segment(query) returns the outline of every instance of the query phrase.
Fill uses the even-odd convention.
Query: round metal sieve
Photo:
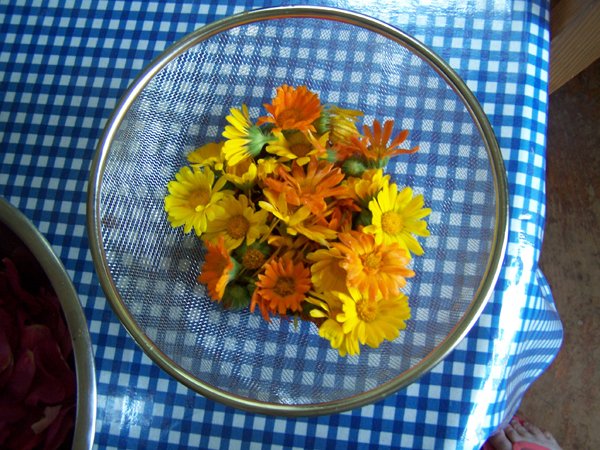
[[[323,7],[278,7],[242,13],[211,24],[183,38],[155,59],[132,84],[108,122],[93,163],[88,198],[88,224],[93,260],[104,290],[117,316],[142,349],[165,371],[198,393],[229,405],[256,412],[287,415],[314,415],[342,411],[373,402],[415,381],[448,354],[475,323],[493,289],[503,257],[507,231],[507,187],[502,159],[491,127],[472,93],[448,65],[422,44],[397,29],[363,15]],[[163,208],[167,183],[185,162],[187,153],[207,142],[219,140],[229,108],[247,104],[253,118],[281,84],[304,85],[318,94],[322,102],[365,111],[364,121],[395,119],[398,127],[410,129],[409,144],[421,146],[417,154],[393,158],[387,169],[399,186],[411,185],[433,211],[428,220],[431,236],[423,241],[425,256],[413,259],[417,277],[410,280],[406,289],[413,315],[401,337],[376,349],[364,348],[359,356],[341,358],[318,333],[314,325],[302,322],[297,330],[291,322],[275,319],[269,325],[256,313],[226,311],[211,301],[196,280],[204,256],[198,238],[170,227]]]

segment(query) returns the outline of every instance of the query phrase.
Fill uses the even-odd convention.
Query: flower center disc
[[[189,202],[190,207],[195,209],[199,206],[205,206],[209,203],[210,199],[210,192],[205,189],[199,189],[190,193]]]
[[[373,321],[377,315],[377,310],[378,310],[376,301],[362,300],[356,303],[357,316],[363,321],[368,322]]]
[[[265,260],[265,256],[259,250],[253,249],[248,249],[244,255],[242,259],[242,263],[245,268],[252,270],[257,269],[261,267]]]
[[[301,143],[297,143],[299,144],[294,144],[290,146],[290,148],[291,152],[295,154],[296,156],[301,157],[306,155],[312,150],[312,146],[309,144]]]
[[[249,223],[247,219],[242,215],[237,215],[231,217],[228,222],[226,228],[227,232],[231,237],[235,239],[239,239],[245,237],[247,232],[249,228]]]
[[[363,266],[370,269],[376,269],[380,267],[381,261],[381,256],[378,254],[370,253],[363,261]]]
[[[403,221],[402,217],[397,212],[390,211],[383,214],[381,220],[381,226],[383,231],[389,234],[397,234],[402,230],[403,226]]]
[[[295,292],[295,282],[293,278],[289,277],[279,277],[273,289],[279,296],[284,297],[291,295]]]

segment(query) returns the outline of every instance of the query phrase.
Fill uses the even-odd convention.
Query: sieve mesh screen
[[[98,197],[101,240],[111,276],[123,302],[140,330],[164,353],[191,376],[215,388],[257,401],[284,404],[315,404],[348,398],[384,385],[418,364],[447,337],[469,308],[486,271],[494,234],[496,199],[490,161],[482,136],[462,100],[424,60],[393,40],[356,25],[317,18],[283,18],[240,25],[203,40],[168,62],[143,88],[121,122],[107,155]],[[205,143],[220,140],[229,108],[246,103],[254,120],[280,84],[305,85],[327,103],[365,111],[364,123],[395,118],[397,128],[410,129],[409,146],[421,146],[415,155],[394,157],[387,168],[399,186],[411,185],[433,211],[428,220],[431,236],[421,241],[426,253],[412,262],[418,277],[409,280],[405,291],[411,300],[412,316],[405,331],[394,342],[385,342],[377,349],[364,348],[359,356],[341,357],[319,336],[315,325],[274,319],[269,325],[257,313],[225,311],[209,299],[203,286],[196,281],[204,255],[198,238],[170,227],[163,208],[167,183],[186,162],[186,154]]]

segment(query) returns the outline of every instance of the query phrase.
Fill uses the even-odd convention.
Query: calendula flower
[[[232,252],[233,255],[237,261],[239,261],[243,269],[246,269],[251,272],[254,272],[262,267],[264,263],[268,260],[270,256],[274,253],[273,248],[261,239],[249,245],[244,243]],[[268,238],[271,235],[265,234],[264,237]]]
[[[415,236],[428,237],[430,233],[427,227],[427,223],[422,219],[431,213],[431,209],[424,207],[424,200],[422,195],[413,196],[413,191],[409,186],[398,192],[396,184],[390,184],[383,187],[376,197],[369,202],[369,209],[372,214],[372,224],[365,227],[363,231],[374,235],[376,244],[386,244],[397,243],[410,254],[420,255],[424,253],[423,249]]]
[[[314,286],[315,290],[322,292],[340,291],[343,292],[347,290],[346,277],[346,270],[339,264],[344,261],[344,256],[338,248],[333,247],[328,249],[319,249],[311,253],[307,254],[306,259],[310,262],[311,280]]]
[[[258,305],[262,315],[269,322],[269,313],[277,313],[280,315],[285,315],[289,312],[293,313],[302,311],[302,302],[311,286],[310,279],[310,271],[300,262],[295,263],[292,259],[286,257],[281,258],[274,258],[265,265],[264,273],[258,275],[258,280],[256,283],[256,289],[251,301],[251,312]]]
[[[344,158],[357,154],[361,155],[371,167],[385,167],[390,157],[401,154],[410,154],[418,151],[418,146],[411,149],[404,149],[399,147],[406,139],[408,135],[408,130],[403,130],[390,141],[394,124],[394,120],[387,120],[382,127],[379,121],[374,120],[371,130],[367,125],[363,126],[363,137],[355,136],[350,139],[350,144],[346,145],[341,145],[337,147],[338,154]]]
[[[301,252],[301,249],[309,248],[312,241],[303,235],[289,235],[286,233],[279,234],[271,233],[267,239],[267,243],[271,246],[276,248],[278,254],[282,255],[290,252],[295,253]]]
[[[348,188],[349,194],[354,200],[364,208],[368,207],[369,203],[381,190],[385,186],[389,186],[390,179],[390,175],[384,175],[383,169],[371,169],[365,171],[360,178],[358,177],[351,177],[347,178],[346,184]]]
[[[249,246],[259,239],[270,229],[266,223],[268,215],[266,211],[255,211],[254,207],[249,204],[248,198],[244,195],[239,195],[237,198],[232,196],[226,198],[221,202],[222,211],[215,216],[209,223],[203,237],[206,240],[215,242],[220,237],[224,238],[225,247],[229,250],[237,248],[244,242]]]
[[[288,132],[274,130],[272,135],[276,138],[268,144],[266,148],[267,152],[274,154],[286,160],[295,160],[299,165],[303,165],[309,162],[312,157],[319,157],[324,156],[327,152],[328,132],[317,138],[310,132],[303,133],[295,130]]]
[[[260,250],[258,248],[248,247],[243,254],[241,261],[242,267],[249,270],[257,270],[263,266],[267,259],[266,255]]]
[[[247,106],[243,104],[241,109],[231,108],[230,113],[226,118],[229,125],[226,126],[222,136],[226,138],[223,147],[223,153],[228,164],[233,165],[239,164],[244,159],[258,156],[264,147],[272,138],[270,135],[265,135],[259,127],[251,122]]]
[[[274,173],[280,165],[278,159],[274,157],[266,157],[264,158],[260,158],[257,162],[257,173],[258,179],[262,181],[270,175]],[[290,169],[285,165],[282,165],[285,171]]]
[[[294,236],[301,234],[308,238],[325,246],[329,246],[328,241],[336,238],[337,233],[325,226],[317,224],[317,220],[311,213],[311,209],[304,205],[300,207],[288,207],[288,204],[283,193],[277,196],[268,191],[264,191],[265,197],[268,201],[258,201],[259,207],[272,214],[287,225],[286,231],[289,235]]]
[[[224,142],[219,142],[217,143],[208,143],[191,152],[187,155],[187,159],[192,166],[205,167],[209,167],[214,171],[222,171],[224,160],[222,150]]]
[[[312,293],[306,298],[306,302],[314,306],[310,311],[310,316],[320,322],[318,327],[319,331],[319,336],[330,341],[331,347],[338,350],[340,356],[359,354],[359,349],[358,340],[353,338],[344,332],[342,323],[338,321],[337,316],[343,313],[343,305],[337,293],[333,292],[324,292],[319,294]]]
[[[342,108],[335,105],[325,105],[319,119],[316,123],[317,132],[321,134],[328,133],[329,140],[333,145],[349,143],[351,138],[359,135],[356,123],[359,117],[363,116],[362,111]]]
[[[296,130],[304,132],[309,131],[316,131],[313,122],[318,119],[321,113],[321,105],[318,96],[314,93],[308,90],[306,86],[292,87],[287,85],[283,85],[276,90],[276,95],[273,99],[271,104],[263,105],[270,116],[263,116],[258,119],[257,124],[272,123],[276,130]]]
[[[350,198],[341,198],[331,201],[325,214],[316,217],[316,223],[327,227],[338,232],[350,231],[353,226],[354,214],[361,211],[360,206],[356,204],[354,200]]]
[[[223,207],[219,204],[227,195],[231,195],[231,191],[221,191],[227,181],[223,178],[218,178],[215,182],[215,174],[208,168],[192,168],[185,166],[175,176],[175,180],[169,182],[167,186],[169,194],[165,198],[165,209],[172,227],[184,226],[184,233],[189,233],[193,228],[198,237],[206,230],[208,221],[212,220],[219,214],[223,212]]]
[[[342,313],[337,315],[337,319],[341,324],[347,340],[355,340],[376,349],[384,340],[392,341],[398,337],[399,331],[406,328],[406,322],[410,317],[410,309],[407,296],[401,293],[385,298],[379,295],[372,297],[365,291],[354,288],[350,288],[348,293],[338,293],[339,298],[342,303]]]
[[[232,183],[239,189],[243,191],[247,191],[253,187],[256,181],[258,172],[257,166],[250,158],[246,158],[237,164],[233,165],[228,164],[224,175],[226,179]]]
[[[405,287],[406,279],[416,275],[413,271],[407,268],[410,258],[407,252],[396,243],[377,245],[373,236],[359,231],[352,231],[344,233],[339,233],[339,243],[332,243],[331,246],[339,250],[344,257],[340,265],[346,272],[347,286],[356,288],[363,292],[367,292],[371,298],[380,295],[387,298],[398,293],[400,288]]]
[[[264,183],[268,188],[268,190],[276,195],[284,194],[288,204],[295,206],[306,205],[313,214],[322,214],[327,208],[326,199],[346,194],[347,188],[340,184],[344,178],[344,174],[330,162],[323,160],[318,161],[312,157],[308,165],[303,167],[294,162],[290,172],[280,169],[276,172],[279,177],[278,179],[271,177],[265,179]]]
[[[353,136],[357,136],[359,134],[356,126],[356,123],[359,117],[363,116],[362,112],[358,110],[347,109],[338,107],[334,105],[329,109],[330,117],[330,139],[333,144],[348,142]]]
[[[204,283],[207,287],[211,298],[216,301],[221,301],[223,297],[227,284],[236,276],[239,270],[239,265],[231,257],[226,247],[222,236],[214,243],[206,242],[207,252],[203,266],[202,264],[201,272],[197,279],[199,282]]]

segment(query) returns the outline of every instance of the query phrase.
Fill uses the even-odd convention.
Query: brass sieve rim
[[[241,13],[220,20],[205,26],[189,34],[168,48],[146,67],[130,86],[116,107],[107,124],[98,145],[92,164],[88,189],[87,224],[92,257],[102,287],[115,313],[129,333],[148,356],[172,377],[203,396],[230,406],[257,413],[287,416],[311,416],[335,413],[356,408],[380,400],[413,382],[446,357],[465,336],[477,320],[491,295],[499,274],[504,257],[508,233],[508,192],[506,174],[501,154],[492,127],[474,95],[453,69],[435,53],[420,42],[398,29],[365,15],[329,7],[303,6],[286,6],[260,9]],[[161,351],[142,331],[126,307],[111,276],[101,237],[100,196],[103,174],[114,137],[125,115],[139,94],[155,75],[171,61],[195,45],[215,35],[243,25],[262,21],[285,18],[293,19],[304,18],[329,20],[356,26],[376,33],[396,42],[418,56],[434,70],[460,98],[471,116],[484,142],[489,159],[494,183],[496,204],[494,233],[491,248],[484,275],[469,307],[461,319],[444,340],[419,363],[392,380],[364,393],[343,399],[315,404],[280,404],[248,399],[217,388],[193,376]]]

